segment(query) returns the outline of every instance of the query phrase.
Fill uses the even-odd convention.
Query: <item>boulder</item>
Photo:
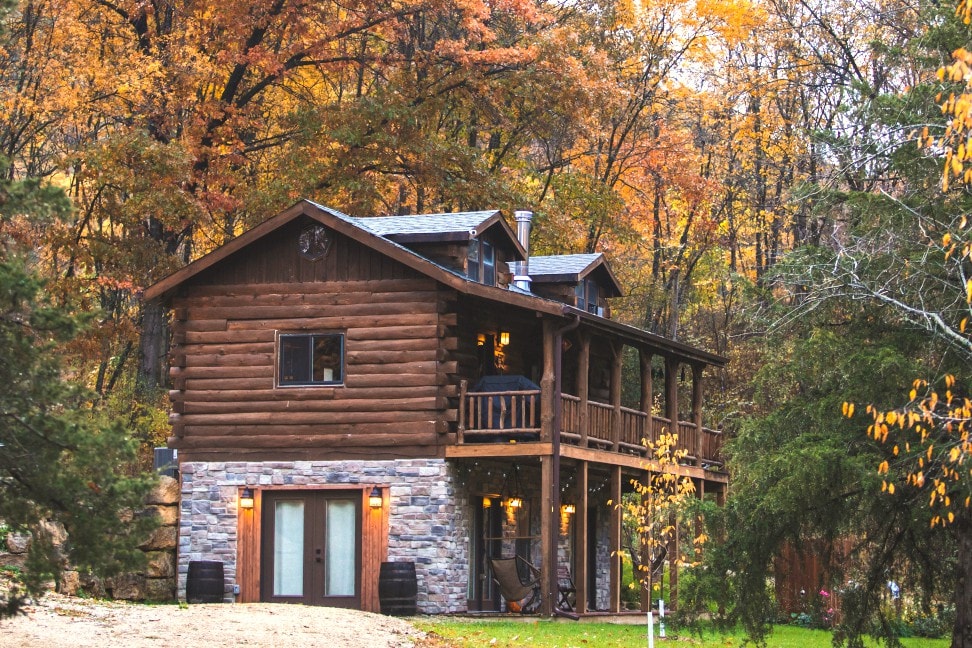
[[[80,576],[78,572],[69,570],[61,573],[57,588],[57,591],[62,594],[69,596],[76,596],[80,590]]]
[[[139,545],[139,548],[146,552],[151,551],[172,550],[176,548],[177,544],[177,528],[173,526],[159,527],[154,530],[146,541]]]
[[[114,599],[136,601],[145,599],[145,586],[146,580],[144,576],[140,574],[129,574],[117,575],[111,579],[111,594]]]
[[[22,554],[28,551],[31,541],[31,537],[29,533],[23,533],[9,532],[6,536],[6,540],[7,550],[13,554]]]
[[[0,553],[0,566],[16,568],[17,569],[23,571],[26,565],[27,555],[26,553]]]
[[[176,598],[176,587],[174,578],[147,578],[145,581],[144,592],[146,600],[159,602],[168,601],[174,601]]]
[[[165,526],[174,526],[178,523],[179,511],[178,507],[174,505],[151,505],[146,507],[146,511],[158,517],[160,525]]]
[[[146,570],[146,576],[151,579],[166,578],[174,578],[176,571],[175,556],[173,553],[165,551],[154,551],[150,552],[146,552],[147,563]]]
[[[175,479],[171,477],[162,475],[158,484],[148,495],[146,499],[146,504],[161,505],[175,505],[179,503],[181,494],[179,482]]]

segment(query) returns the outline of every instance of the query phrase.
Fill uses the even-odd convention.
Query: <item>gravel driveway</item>
[[[162,646],[182,646],[194,648],[214,646],[323,646],[327,648],[410,648],[425,644],[425,635],[404,620],[365,612],[299,605],[259,604],[142,605],[92,600],[49,594],[37,604],[30,607],[27,615],[0,621],[0,648],[26,647],[71,648],[123,646],[127,648],[144,648]]]

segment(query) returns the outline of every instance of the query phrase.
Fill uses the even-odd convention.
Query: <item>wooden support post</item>
[[[621,466],[612,466],[610,486],[611,490],[610,533],[609,609],[609,611],[616,613],[620,611],[621,570],[621,523],[622,519],[621,494]]]
[[[541,391],[541,441],[547,442],[552,441],[555,412],[554,394],[555,388],[555,340],[556,336],[555,323],[546,318],[543,322],[543,371],[540,383]]]
[[[578,498],[575,529],[575,564],[576,612],[582,614],[587,612],[588,592],[588,575],[589,571],[588,554],[588,461],[579,461],[577,468],[577,484]]]
[[[254,506],[248,509],[238,508],[237,547],[237,583],[240,587],[240,594],[237,601],[242,603],[259,602],[261,585],[260,578],[261,527],[260,523],[262,512],[262,493],[260,489],[254,489]]]
[[[463,444],[464,440],[465,427],[466,423],[466,406],[468,381],[464,379],[460,381],[459,401],[458,420],[457,432],[458,440],[458,444]]]
[[[641,394],[639,407],[641,411],[647,414],[645,426],[645,440],[654,443],[653,418],[652,414],[653,406],[653,388],[652,363],[652,354],[642,349],[639,352]]]
[[[588,413],[590,353],[591,341],[589,336],[583,332],[580,332],[580,345],[577,374],[579,406],[578,419],[581,447],[587,447],[588,443],[589,419]]]
[[[623,345],[612,345],[613,354],[610,391],[611,403],[613,408],[611,430],[611,434],[612,450],[616,453],[619,449],[621,430],[621,393]]]
[[[679,417],[678,394],[678,374],[679,363],[677,359],[669,356],[665,358],[665,416],[670,420],[668,434],[678,434],[678,421]],[[686,447],[686,439],[679,438],[676,447],[681,449]]]
[[[702,414],[703,392],[702,382],[703,366],[699,364],[693,364],[692,369],[693,380],[692,387],[692,414],[695,431],[694,455],[697,467],[702,465],[702,440],[703,436],[702,423]]]
[[[557,547],[559,532],[559,511],[553,511],[553,502],[551,485],[554,481],[552,469],[552,458],[548,456],[540,457],[541,465],[541,581],[541,615],[552,615],[556,603],[557,585],[556,565],[557,561]]]

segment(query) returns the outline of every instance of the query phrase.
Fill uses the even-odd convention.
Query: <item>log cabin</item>
[[[702,426],[703,372],[724,365],[724,358],[610,319],[609,300],[623,293],[603,254],[529,256],[531,212],[515,212],[515,231],[499,211],[358,218],[303,200],[148,288],[144,300],[161,300],[170,314],[171,447],[178,451],[182,494],[178,562],[180,596],[184,597],[192,561],[220,561],[224,566],[224,601],[285,601],[379,610],[382,563],[414,563],[416,576],[415,606],[424,614],[505,610],[488,564],[491,557],[517,555],[539,568],[540,612],[551,615],[567,605],[577,614],[621,611],[621,513],[613,503],[651,471],[668,470],[693,479],[699,494],[722,499],[729,482],[720,457],[721,433]],[[649,457],[644,443],[665,430],[676,431],[685,457],[677,466],[661,467]],[[572,578],[569,601],[563,596],[565,572]]]

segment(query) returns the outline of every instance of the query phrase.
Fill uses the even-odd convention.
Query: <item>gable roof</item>
[[[529,258],[529,274],[532,281],[538,283],[577,283],[592,274],[596,275],[599,280],[599,285],[604,289],[606,297],[615,297],[623,295],[623,290],[610,268],[603,253],[593,253],[591,254],[580,254],[533,256]]]
[[[573,317],[596,328],[622,336],[632,344],[646,346],[662,352],[673,352],[688,360],[722,367],[727,359],[625,324],[612,321],[565,304],[526,292],[481,284],[423,257],[395,241],[359,224],[361,220],[305,199],[295,204],[216,249],[145,289],[142,296],[143,300],[167,299],[183,283],[294,220],[304,217],[312,219],[450,287],[459,293],[506,304],[566,319]]]
[[[501,299],[506,302],[539,311],[554,314],[562,314],[562,305],[527,293],[512,291],[471,281],[461,274],[423,257],[388,237],[380,235],[370,227],[363,226],[358,222],[370,220],[351,217],[338,211],[307,200],[301,200],[285,210],[145,289],[143,299],[147,301],[167,297],[181,284],[247,246],[300,217],[308,217],[380,252],[415,270],[441,282],[462,293],[476,295],[494,300]],[[501,223],[510,230],[496,211],[498,221],[490,217],[480,222]]]

